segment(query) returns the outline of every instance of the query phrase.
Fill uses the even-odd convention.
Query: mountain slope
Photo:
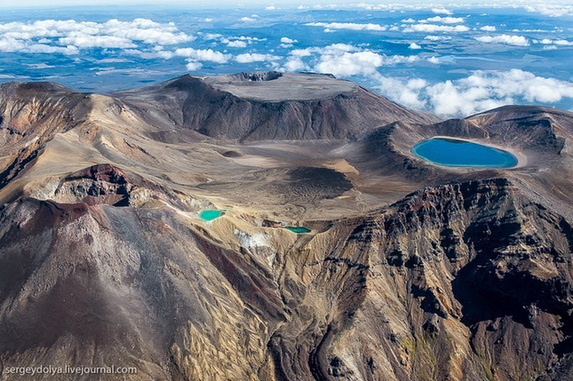
[[[408,110],[353,83],[318,74],[285,74],[270,72],[207,78],[185,76],[151,87],[116,93],[112,95],[134,106],[145,105],[154,107],[153,111],[141,115],[145,118],[160,116],[164,123],[194,130],[211,137],[237,139],[243,141],[270,140],[331,139],[354,138],[377,126],[399,120],[418,122],[435,121],[435,117]],[[154,118],[154,124],[161,123]]]
[[[90,375],[89,380],[472,380],[567,380],[573,370],[572,198],[571,194],[573,113],[540,107],[509,106],[466,118],[441,121],[394,105],[354,84],[319,75],[280,75],[270,72],[207,78],[181,77],[156,86],[114,94],[84,94],[53,84],[5,84],[0,90],[0,172],[0,372],[4,381],[22,378],[5,370],[14,366],[135,366],[137,375]],[[455,136],[513,151],[520,165],[510,169],[450,168],[433,165],[411,154],[413,144],[437,135]],[[209,223],[201,219],[200,211],[218,209],[223,215]],[[58,377],[38,376],[32,379],[85,380],[78,374]],[[285,227],[306,227],[310,232],[298,235]]]
[[[293,298],[301,288],[305,290],[304,302],[298,305],[291,324],[283,325],[272,342],[287,380],[307,374],[306,379],[363,379],[429,380],[438,379],[533,379],[557,359],[554,349],[565,343],[571,324],[571,246],[573,242],[571,226],[562,219],[524,198],[507,180],[495,179],[425,189],[408,197],[387,209],[359,219],[339,222],[333,228],[285,256],[283,282],[294,284],[282,291]],[[310,353],[310,363],[299,362],[302,353]],[[302,332],[300,327],[313,327]]]
[[[66,128],[72,128],[80,123],[85,118],[89,105],[85,95],[53,83],[22,83],[14,82],[0,86],[0,121],[3,127],[0,131],[0,187],[4,186],[22,170],[24,165],[38,155],[38,150],[58,132]]]
[[[272,267],[261,262],[265,247],[228,247],[216,236],[189,225],[174,211],[87,204],[62,204],[28,199],[3,209],[1,221],[1,325],[3,363],[13,366],[63,361],[73,355],[79,364],[117,363],[139,367],[138,379],[339,379],[478,379],[493,378],[502,380],[532,378],[555,363],[570,331],[572,228],[566,221],[529,201],[507,181],[499,179],[426,189],[368,217],[334,222],[328,230],[289,249],[282,249],[279,235],[271,245],[278,251]],[[231,219],[230,229],[239,228]]]

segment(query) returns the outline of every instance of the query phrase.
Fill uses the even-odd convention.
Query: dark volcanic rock
[[[64,178],[54,193],[54,197],[60,197],[64,194],[80,199],[83,202],[92,203],[103,203],[118,206],[128,206],[130,194],[135,186],[122,170],[111,165],[107,164],[93,166],[71,174]]]
[[[276,173],[280,173],[285,172],[284,181],[281,175],[281,179],[271,183],[266,188],[270,192],[274,193],[278,199],[287,199],[300,202],[309,202],[316,199],[328,199],[340,196],[345,192],[352,189],[352,183],[345,175],[332,169],[307,167],[299,167],[294,169],[284,170],[270,170],[260,172],[256,175],[262,178],[272,176]]]
[[[311,373],[334,376],[338,370],[327,359],[357,351],[351,358],[354,363],[363,362],[362,372],[370,372],[368,364],[388,361],[388,353],[393,354],[388,367],[376,376],[386,379],[427,379],[425,375],[432,372],[432,379],[529,379],[558,364],[559,348],[568,341],[571,308],[573,304],[573,285],[570,272],[573,237],[571,226],[562,219],[523,197],[506,179],[495,179],[431,188],[415,193],[376,216],[341,223],[319,239],[321,243],[310,241],[313,252],[300,248],[298,254],[290,253],[287,261],[293,265],[310,261],[323,265],[303,270],[300,280],[311,276],[312,281],[306,283],[313,291],[326,290],[333,303],[323,311],[319,308],[312,309],[304,301],[295,311],[296,320],[280,328],[281,345],[272,347],[287,378],[294,379],[307,372],[304,365],[288,359],[300,358],[297,353],[311,350],[319,342],[323,342],[319,356],[325,356],[324,360],[311,360],[320,369]],[[324,320],[295,340],[287,340],[301,327]],[[464,238],[454,245],[439,234],[446,230]],[[377,349],[374,355],[363,347],[366,342],[376,343]],[[465,352],[460,358],[451,352],[456,347]],[[449,262],[453,251],[457,260],[454,264]],[[368,292],[360,292],[359,284],[364,284]],[[328,327],[338,327],[333,339],[331,331]],[[309,349],[300,349],[301,342],[307,343]],[[406,357],[398,361],[401,352]],[[335,254],[337,261],[329,260]],[[351,300],[346,293],[355,295]]]
[[[267,73],[245,73],[224,77],[202,77],[185,76],[148,88],[116,93],[113,95],[138,108],[156,107],[155,114],[163,115],[161,120],[154,119],[152,123],[174,124],[178,127],[195,130],[210,137],[223,137],[245,141],[262,140],[338,139],[353,138],[361,135],[377,126],[399,120],[415,122],[429,122],[436,119],[428,115],[408,110],[353,83],[315,74],[279,74]],[[143,113],[142,118],[150,118]]]

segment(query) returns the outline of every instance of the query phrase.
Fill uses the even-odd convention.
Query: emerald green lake
[[[304,227],[300,227],[289,226],[285,227],[288,230],[298,234],[309,233],[311,230]]]
[[[419,143],[413,147],[412,152],[418,156],[430,162],[441,165],[453,167],[476,167],[499,168],[508,168],[516,166],[518,162],[517,158],[509,152],[491,147],[467,141],[444,138],[433,138]]]
[[[205,221],[208,222],[220,217],[223,213],[223,211],[217,210],[203,210],[199,215],[200,218]]]

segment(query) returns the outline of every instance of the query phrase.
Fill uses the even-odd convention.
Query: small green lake
[[[303,227],[302,227],[286,226],[288,227],[284,227],[288,230],[298,234],[302,234],[311,232],[311,230],[307,228]]]
[[[223,213],[223,211],[217,210],[203,210],[199,215],[200,218],[205,221],[208,222],[220,217]]]
[[[443,138],[433,138],[419,143],[413,147],[412,152],[423,159],[436,164],[453,167],[475,167],[498,168],[510,168],[516,166],[518,162],[517,158],[509,152],[484,145],[462,140]]]

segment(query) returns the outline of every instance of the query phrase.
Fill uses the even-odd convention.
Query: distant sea
[[[449,116],[466,115],[505,104],[539,104],[569,110],[573,108],[572,64],[573,50],[573,23],[570,15],[551,15],[520,8],[442,8],[420,7],[317,9],[245,9],[209,10],[153,8],[147,7],[107,7],[3,9],[0,13],[0,81],[54,81],[83,92],[106,92],[148,85],[185,74],[206,75],[263,70],[324,72],[358,82],[406,106]]]

